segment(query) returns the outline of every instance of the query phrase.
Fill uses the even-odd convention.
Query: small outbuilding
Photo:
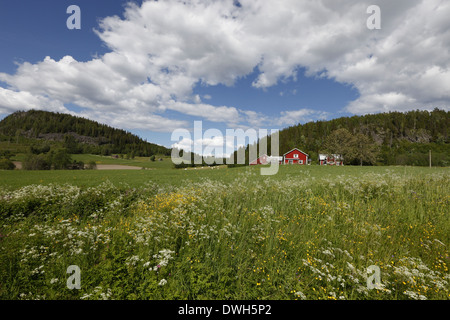
[[[340,166],[344,165],[343,163],[343,159],[342,155],[334,154],[329,155],[325,154],[319,154],[319,164],[322,165],[333,165]]]

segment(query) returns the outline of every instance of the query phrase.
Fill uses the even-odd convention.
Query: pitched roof
[[[260,159],[269,157],[267,155],[267,154],[264,154],[260,156],[254,160],[249,163],[252,163],[256,162]]]
[[[342,155],[338,154],[319,154],[319,159],[324,160],[329,159],[327,158],[331,158],[337,160],[341,160],[343,159]]]
[[[296,150],[304,154],[309,157],[309,155],[302,151],[297,148],[295,148],[287,152],[282,156],[284,156],[289,153],[295,150]]]

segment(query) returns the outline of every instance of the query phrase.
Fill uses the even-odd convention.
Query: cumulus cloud
[[[299,123],[303,123],[318,120],[325,120],[329,116],[329,112],[320,111],[309,109],[299,109],[301,110],[289,111],[282,111],[280,116],[275,122],[280,126],[287,126],[285,125],[291,126]]]
[[[0,113],[11,113],[18,110],[16,109],[21,107],[21,110],[26,110],[47,108],[45,109],[56,112],[66,112],[67,110],[60,102],[54,101],[48,99],[42,96],[35,96],[30,93],[25,91],[21,91],[17,92],[12,90],[8,90],[0,87]]]
[[[302,109],[286,111],[281,111],[277,114],[273,114],[272,116],[268,116],[261,112],[250,111],[240,110],[240,113],[242,113],[242,118],[245,123],[247,123],[247,126],[242,126],[242,129],[257,128],[267,128],[269,127],[273,129],[281,127],[290,126],[311,121],[321,120],[325,120],[332,115],[328,112],[306,108],[302,108]]]
[[[176,111],[180,112],[187,115],[201,117],[207,120],[215,122],[223,122],[229,124],[237,123],[235,122],[239,117],[239,113],[237,109],[233,107],[219,106],[219,107],[201,103],[194,103],[194,104],[176,101],[171,101],[167,104],[167,108]]]
[[[185,125],[185,121],[164,117],[167,110],[215,122],[223,122],[230,126],[293,125],[299,121],[320,119],[329,115],[319,110],[311,110],[298,105],[298,111],[282,111],[275,117],[259,112],[243,110],[238,106],[216,106],[206,103],[192,93],[196,85],[214,86],[218,84],[231,85],[238,79],[257,71],[253,87],[262,89],[272,86],[283,80],[296,78],[298,70],[306,69],[306,76],[320,76],[353,86],[360,92],[360,97],[346,106],[345,111],[356,114],[395,110],[403,110],[439,107],[448,109],[450,102],[450,53],[450,2],[440,0],[378,0],[382,15],[382,30],[368,30],[366,26],[367,8],[373,1],[328,0],[312,1],[285,0],[279,1],[241,0],[239,6],[233,1],[179,0],[146,1],[139,5],[131,3],[126,7],[123,19],[117,16],[107,17],[101,20],[95,33],[111,51],[89,61],[77,61],[68,55],[58,61],[48,57],[35,64],[26,62],[19,65],[15,75],[0,73],[0,80],[8,86],[0,89],[0,112],[31,108],[67,111],[63,104],[72,103],[84,108],[84,115],[133,128],[145,128],[157,131],[169,131],[175,127]]]
[[[207,157],[211,156],[220,158],[223,157],[228,158],[236,149],[234,142],[234,137],[228,138],[227,140],[227,136],[217,135],[215,136],[207,137],[207,136],[194,139],[191,137],[184,137],[177,142],[173,143],[171,147],[188,152],[194,152],[199,155]],[[236,147],[242,146],[241,144]]]

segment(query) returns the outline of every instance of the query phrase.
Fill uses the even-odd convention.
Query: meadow
[[[292,299],[375,300],[450,300],[450,261],[449,168],[282,166],[275,176],[261,176],[257,167],[178,170],[168,168],[130,171],[64,171],[28,172],[24,171],[0,172],[0,299],[256,299],[288,300]],[[69,265],[78,265],[81,271],[81,289],[67,289],[68,270]],[[380,282],[371,290],[367,285],[369,266],[379,266]]]

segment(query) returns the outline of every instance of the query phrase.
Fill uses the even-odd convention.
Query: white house
[[[343,159],[342,155],[334,154],[329,155],[325,154],[319,154],[319,164],[322,165],[333,165],[340,166],[344,165],[343,163]]]

